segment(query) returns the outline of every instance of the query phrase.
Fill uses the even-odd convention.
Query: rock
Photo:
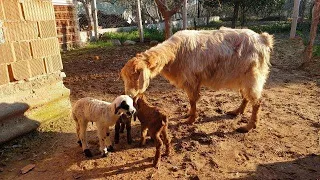
[[[124,47],[125,46],[132,45],[136,44],[136,42],[129,40],[125,40],[127,41],[123,42]]]
[[[25,174],[32,170],[35,166],[35,164],[30,164],[24,167],[20,170],[21,174]]]
[[[121,46],[121,44],[120,40],[116,39],[112,39],[110,40],[112,44],[112,45],[117,46]]]
[[[159,42],[155,40],[151,40],[153,41],[150,41],[150,45],[153,46],[157,45]]]

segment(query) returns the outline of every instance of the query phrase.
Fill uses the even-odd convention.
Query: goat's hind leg
[[[236,109],[235,110],[226,112],[227,115],[238,116],[236,115],[243,114],[248,103],[248,101],[244,96],[242,91],[240,91],[243,98],[241,105]]]
[[[163,143],[160,137],[160,132],[158,132],[152,137],[155,139],[156,143],[156,151],[153,163],[153,167],[158,168],[159,168],[160,161],[161,155],[161,148],[163,144]]]
[[[196,109],[196,104],[200,97],[200,84],[197,84],[193,86],[192,85],[188,85],[183,89],[185,89],[188,96],[189,97],[190,107],[188,115],[187,114],[188,118],[187,123],[189,124],[193,124],[196,120],[197,116]]]
[[[78,121],[79,129],[79,136],[81,143],[83,151],[84,152],[86,157],[92,157],[92,153],[91,152],[88,148],[87,139],[87,131],[86,133],[87,125],[88,123],[82,120],[80,121]]]
[[[168,134],[168,130],[167,126],[165,126],[162,131],[162,134],[165,146],[166,146],[166,150],[164,155],[167,156],[169,156],[171,151],[171,149],[170,144],[171,140]]]

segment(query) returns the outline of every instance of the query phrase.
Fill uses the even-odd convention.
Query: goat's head
[[[150,77],[150,70],[147,64],[146,58],[143,55],[139,54],[137,56],[129,60],[122,69],[120,74],[124,82],[125,88],[125,94],[130,95],[128,96],[134,97],[140,93],[142,93],[146,90],[149,85]]]
[[[122,96],[118,96],[114,101],[115,107],[115,114],[121,115],[124,114],[129,117],[131,117],[136,111],[135,107],[133,105],[133,99],[127,95],[120,95]]]

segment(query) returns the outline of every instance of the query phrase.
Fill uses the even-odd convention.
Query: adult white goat
[[[74,104],[72,112],[72,116],[76,123],[76,129],[78,137],[78,142],[82,148],[87,158],[92,156],[91,152],[88,148],[86,131],[88,122],[95,122],[97,127],[97,132],[99,139],[100,149],[102,156],[106,156],[107,152],[113,150],[112,144],[109,136],[110,134],[109,127],[115,125],[121,115],[124,114],[131,116],[136,112],[136,110],[133,105],[133,99],[126,95],[119,96],[111,103],[87,97],[79,100]]]
[[[222,28],[218,30],[204,31],[186,30],[175,33],[172,37],[160,44],[142,53],[138,54],[133,58],[128,61],[121,71],[121,76],[124,82],[125,88],[125,93],[134,97],[138,94],[143,92],[147,89],[150,80],[160,73],[175,86],[183,89],[188,95],[190,102],[190,106],[188,123],[195,123],[196,113],[196,103],[200,96],[199,92],[202,85],[215,89],[219,89],[223,88],[240,90],[243,97],[242,105],[235,110],[228,113],[235,115],[243,113],[249,100],[253,109],[251,118],[249,122],[246,126],[238,128],[237,131],[242,132],[246,132],[255,127],[258,120],[258,112],[260,108],[260,102],[262,90],[269,73],[270,57],[270,53],[273,47],[273,36],[266,33],[258,34],[251,30],[247,29],[236,29]]]

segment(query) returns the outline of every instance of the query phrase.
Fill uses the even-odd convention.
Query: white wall
[[[52,0],[53,5],[72,5],[73,4],[72,0]]]

